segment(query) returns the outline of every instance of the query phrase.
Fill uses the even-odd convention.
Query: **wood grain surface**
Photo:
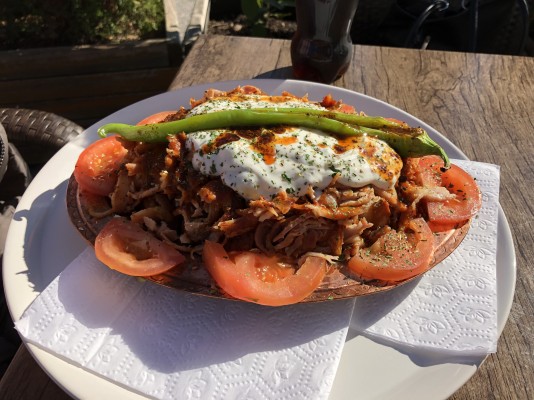
[[[534,399],[534,211],[534,120],[530,115],[534,108],[534,58],[359,46],[355,46],[352,62],[348,72],[333,85],[360,92],[387,102],[404,110],[426,122],[445,135],[471,159],[501,166],[501,186],[500,201],[512,230],[517,260],[517,280],[514,301],[509,319],[499,340],[497,353],[489,356],[476,373],[451,399]],[[289,42],[284,40],[205,35],[199,39],[186,59],[171,85],[169,90],[207,82],[257,78],[291,78]],[[0,398],[35,399],[53,399],[43,388],[53,383],[46,379],[35,379],[28,373],[39,367],[23,353],[9,369],[26,371],[24,375],[8,372],[0,385]],[[21,389],[30,382],[34,385],[41,385],[42,396],[24,396]],[[16,385],[6,379],[20,381]]]
[[[501,184],[500,201],[512,230],[517,260],[517,276],[516,291],[510,317],[498,344],[498,352],[488,358],[472,378],[451,399],[534,399],[534,206],[534,120],[531,115],[534,110],[534,59],[530,58],[361,46],[355,46],[350,70],[333,85],[363,93],[387,102],[404,110],[426,122],[445,135],[471,159],[501,166]],[[212,81],[257,78],[291,78],[289,40],[227,38],[220,36],[208,36],[201,39],[186,60],[170,89]],[[221,60],[207,64],[206,60]]]

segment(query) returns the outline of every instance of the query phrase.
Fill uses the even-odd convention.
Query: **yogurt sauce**
[[[224,183],[249,201],[261,198],[272,199],[281,191],[299,197],[309,193],[310,187],[317,197],[327,187],[335,176],[339,173],[338,182],[350,187],[357,188],[371,184],[381,189],[389,189],[394,186],[400,174],[402,162],[398,154],[384,142],[368,136],[345,138],[337,138],[316,130],[298,127],[277,127],[243,131],[221,130],[201,131],[188,134],[186,145],[189,151],[193,151],[192,164],[197,171],[208,176],[219,176]],[[216,111],[224,109],[274,107],[304,107],[323,108],[313,103],[304,103],[292,99],[286,102],[252,101],[231,101],[227,99],[214,99],[201,104],[193,109],[190,115]]]

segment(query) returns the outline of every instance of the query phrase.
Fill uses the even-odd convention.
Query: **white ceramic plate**
[[[33,181],[21,200],[8,234],[3,262],[3,276],[7,303],[14,320],[18,320],[24,311],[55,277],[85,248],[86,244],[70,223],[65,204],[66,186],[80,151],[97,138],[96,129],[107,122],[135,123],[143,117],[159,111],[176,109],[180,106],[188,106],[189,98],[200,98],[204,90],[211,87],[227,90],[239,85],[252,84],[274,95],[284,90],[299,95],[308,94],[310,99],[317,100],[328,94],[371,115],[382,115],[406,121],[411,125],[422,126],[445,150],[451,158],[466,159],[465,155],[442,135],[418,119],[384,102],[344,89],[307,82],[284,80],[254,80],[215,83],[186,88],[162,94],[137,103],[115,113],[89,128],[73,142],[68,144],[51,159]],[[386,345],[376,343],[350,330],[330,398],[334,400],[349,399],[424,399],[447,398],[466,382],[483,361],[483,357],[468,359],[461,362],[451,362],[429,354],[410,354]],[[141,399],[141,396],[73,365],[32,345],[27,344],[31,353],[47,373],[72,396],[81,398]],[[498,297],[498,318],[499,332],[503,329],[511,307],[515,285],[516,264],[511,234],[505,215],[500,208],[499,213],[497,265]]]

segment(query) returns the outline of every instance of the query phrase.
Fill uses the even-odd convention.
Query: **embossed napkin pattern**
[[[495,351],[497,338],[496,253],[499,178],[498,167],[480,163],[456,162],[476,177],[483,192],[483,207],[464,241],[453,255],[420,279],[392,291],[351,300],[298,305],[280,308],[261,307],[253,304],[219,300],[190,295],[116,273],[96,261],[92,249],[87,249],[62,272],[36,299],[16,324],[17,329],[29,341],[71,362],[134,391],[153,398],[164,399],[208,398],[213,399],[326,399],[330,392],[349,326],[367,335],[404,346],[466,354],[483,354]]]
[[[421,349],[432,349],[465,355],[480,355],[495,352],[498,338],[497,325],[497,293],[496,270],[497,236],[499,185],[499,166],[481,163],[454,160],[454,164],[458,165],[475,177],[482,192],[482,209],[474,220],[466,237],[453,254],[418,280],[407,284],[392,291],[356,299],[351,327],[373,338],[389,341],[406,346]]]
[[[345,340],[354,304],[353,300],[315,304],[303,304],[279,308],[264,307],[253,304],[194,296],[116,273],[97,261],[92,250],[88,248],[72,263],[41,293],[16,324],[17,329],[27,340],[99,375],[149,397],[166,399],[326,399],[330,392]]]

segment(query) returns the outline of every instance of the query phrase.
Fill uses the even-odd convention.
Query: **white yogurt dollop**
[[[293,196],[304,196],[311,188],[317,195],[329,185],[334,176],[339,175],[338,182],[350,187],[356,188],[371,185],[381,189],[388,189],[394,186],[400,174],[402,162],[398,154],[384,142],[371,137],[337,138],[316,130],[297,127],[291,127],[286,129],[276,128],[272,131],[267,128],[255,130],[244,138],[237,132],[226,130],[201,131],[188,134],[186,145],[189,151],[193,151],[192,164],[197,171],[208,176],[219,176],[224,183],[248,200],[263,198],[270,199],[275,197],[281,190]],[[233,102],[226,100],[204,103],[193,109],[197,114],[225,109],[260,107],[302,107],[303,103],[296,101],[281,103]],[[309,108],[310,102],[303,105]]]

